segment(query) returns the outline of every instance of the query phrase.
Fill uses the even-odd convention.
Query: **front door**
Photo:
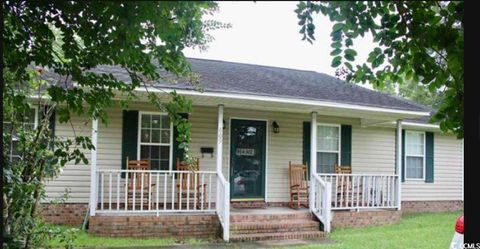
[[[236,200],[247,199],[264,199],[265,187],[265,169],[266,147],[266,121],[232,119],[231,121],[230,172],[231,194],[231,199]]]

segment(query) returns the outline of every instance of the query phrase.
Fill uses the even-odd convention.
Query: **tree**
[[[89,164],[83,150],[94,149],[89,137],[77,136],[71,140],[53,136],[49,121],[53,112],[61,123],[71,122],[72,115],[82,115],[108,124],[108,116],[105,109],[114,103],[112,98],[118,94],[125,96],[122,106],[127,107],[128,101],[137,97],[134,90],[139,87],[146,87],[159,79],[172,80],[176,77],[190,77],[193,84],[195,78],[182,51],[186,47],[205,49],[212,37],[208,35],[208,30],[229,27],[219,22],[204,19],[205,15],[217,10],[217,4],[212,2],[87,2],[65,1],[46,2],[24,1],[3,1],[4,29],[4,51],[3,62],[4,86],[3,97],[5,128],[2,141],[6,144],[3,154],[3,205],[5,246],[9,248],[25,248],[45,246],[46,236],[52,236],[37,215],[39,202],[44,196],[44,180],[56,177],[63,166],[70,161]],[[171,119],[178,128],[180,146],[188,151],[188,143],[190,139],[190,124],[177,113],[191,111],[191,101],[173,92],[170,102],[161,102],[156,94],[148,93],[149,100],[157,107],[168,112]],[[101,74],[90,71],[100,65],[115,65],[127,70],[130,76],[130,82],[123,81],[110,74]],[[36,128],[32,128],[27,121],[33,98],[40,107],[40,120]],[[53,82],[47,82],[42,77],[45,71],[53,72],[59,77]],[[16,159],[11,156],[12,150],[16,150]]]
[[[334,23],[331,34],[332,44],[332,67],[339,67],[342,63],[348,70],[347,80],[357,83],[371,82],[376,89],[383,89],[387,81],[394,82],[402,85],[405,81],[422,83],[432,95],[441,92],[443,96],[436,112],[431,122],[439,121],[440,127],[444,132],[451,131],[456,133],[459,138],[463,138],[464,128],[463,120],[464,112],[464,61],[464,23],[463,19],[464,5],[461,1],[442,2],[436,1],[382,1],[368,2],[362,1],[354,2],[344,1],[318,2],[302,1],[297,6],[296,12],[299,19],[300,31],[304,39],[312,43],[315,39],[314,32],[313,15],[318,12],[328,17]],[[379,44],[369,54],[367,62],[360,65],[352,65],[358,52],[353,48],[355,37],[364,36],[367,32],[372,34],[374,43]]]

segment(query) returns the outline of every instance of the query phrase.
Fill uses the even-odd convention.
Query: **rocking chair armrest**
[[[297,184],[290,186],[291,189],[295,188],[299,188],[301,186],[298,184]]]

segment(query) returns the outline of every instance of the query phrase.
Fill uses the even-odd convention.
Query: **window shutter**
[[[179,134],[178,131],[176,127],[173,127],[173,146],[172,164],[172,170],[176,170],[176,166],[177,158],[178,158],[181,160],[183,160],[184,156],[184,149],[180,149],[179,146],[180,142],[176,140]],[[188,120],[189,116],[188,113],[180,113],[179,115],[183,118]]]
[[[310,147],[311,143],[310,139],[311,129],[311,123],[306,121],[304,122],[303,123],[303,145],[302,162],[308,166],[308,172],[310,172]],[[310,173],[308,173],[309,178],[310,177]]]
[[[433,183],[434,181],[434,136],[433,132],[426,132],[425,138],[426,146],[426,171],[425,182],[429,183]]]
[[[137,110],[133,110],[129,111],[125,110],[123,111],[122,134],[122,152],[121,165],[121,169],[126,169],[126,162],[127,156],[131,160],[137,160],[137,155],[138,133],[138,123],[139,113]],[[124,177],[124,174],[121,175]]]
[[[351,151],[352,133],[352,129],[351,125],[341,125],[341,160],[340,164],[346,166],[351,166]]]
[[[405,130],[402,130],[402,147],[401,152],[402,150],[401,157],[402,155],[401,162],[401,181],[404,182],[405,182]]]

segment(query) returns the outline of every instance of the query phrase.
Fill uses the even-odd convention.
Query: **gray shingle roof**
[[[262,96],[269,96],[333,102],[412,111],[431,111],[426,107],[402,98],[392,96],[352,84],[347,83],[334,77],[318,72],[298,70],[275,67],[211,60],[189,58],[193,72],[200,74],[200,84],[206,92],[237,93]],[[130,78],[126,71],[119,67],[109,66],[101,66],[93,70],[99,73],[111,73],[120,80],[129,82]],[[153,83],[157,87],[176,89],[195,89],[186,79],[179,79],[177,85],[161,81]]]
[[[191,58],[189,60],[192,66],[192,70],[201,75],[200,84],[204,87],[205,91],[213,92],[236,93],[266,96],[285,97],[290,98],[327,101],[370,106],[416,111],[430,111],[427,107],[412,102],[408,100],[392,96],[348,83],[323,73],[257,65]],[[184,81],[180,81],[176,85],[157,83],[156,85],[162,87],[166,87],[178,89],[191,89],[195,88]]]

